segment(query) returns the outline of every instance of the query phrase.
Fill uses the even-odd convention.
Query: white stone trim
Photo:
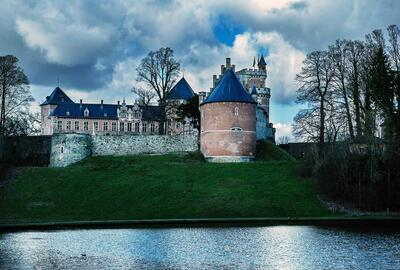
[[[256,133],[255,131],[241,130],[209,130],[205,131],[202,131],[202,133],[221,132],[219,133],[233,132],[233,133],[237,132],[252,133]]]

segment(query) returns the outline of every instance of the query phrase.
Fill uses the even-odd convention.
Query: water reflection
[[[138,229],[83,230],[9,233],[0,235],[0,269],[136,269],[155,269],[200,269],[317,269],[400,269],[400,233],[353,231],[307,226],[277,226],[275,227],[231,228],[194,228]]]

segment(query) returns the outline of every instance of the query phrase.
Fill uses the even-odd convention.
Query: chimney
[[[232,65],[232,71],[235,72],[235,65]]]
[[[80,108],[82,108],[82,99],[80,99]]]
[[[120,105],[120,101],[118,99],[117,103],[118,107]]]
[[[206,92],[199,92],[199,105],[204,101],[206,96]]]
[[[226,67],[228,70],[231,66],[231,59],[230,58],[226,58]]]
[[[225,72],[225,66],[223,65],[221,65],[221,74],[222,76]]]
[[[213,87],[215,87],[217,82],[217,75],[213,75]]]
[[[101,100],[101,109],[103,109],[103,100]]]

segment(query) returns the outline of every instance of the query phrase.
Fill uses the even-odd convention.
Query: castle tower
[[[259,61],[258,62],[258,66],[259,70],[266,71],[266,65],[267,65],[265,60],[262,54],[261,57]]]
[[[201,118],[201,150],[207,160],[214,162],[239,162],[248,161],[254,159],[256,146],[256,102],[244,88],[232,70],[228,69],[220,80],[215,88],[205,101],[200,104]]]

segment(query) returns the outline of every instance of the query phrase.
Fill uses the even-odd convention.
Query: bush
[[[289,154],[288,153],[269,141],[265,140],[259,140],[258,142],[257,140],[256,151],[256,160],[267,161],[295,161],[295,159]]]
[[[318,159],[318,155],[316,151],[309,151],[311,152],[307,152],[304,157],[300,160],[299,161],[297,166],[296,169],[297,174],[301,177],[312,177],[314,168],[316,163]]]
[[[394,167],[392,168],[383,155],[379,155],[372,153],[351,153],[347,144],[336,144],[326,150],[324,158],[316,161],[313,170],[312,177],[317,181],[321,193],[327,197],[336,201],[349,203],[358,208],[370,211],[380,211],[390,209],[400,209],[400,203],[395,198],[399,195],[399,184],[389,172],[393,171]]]

